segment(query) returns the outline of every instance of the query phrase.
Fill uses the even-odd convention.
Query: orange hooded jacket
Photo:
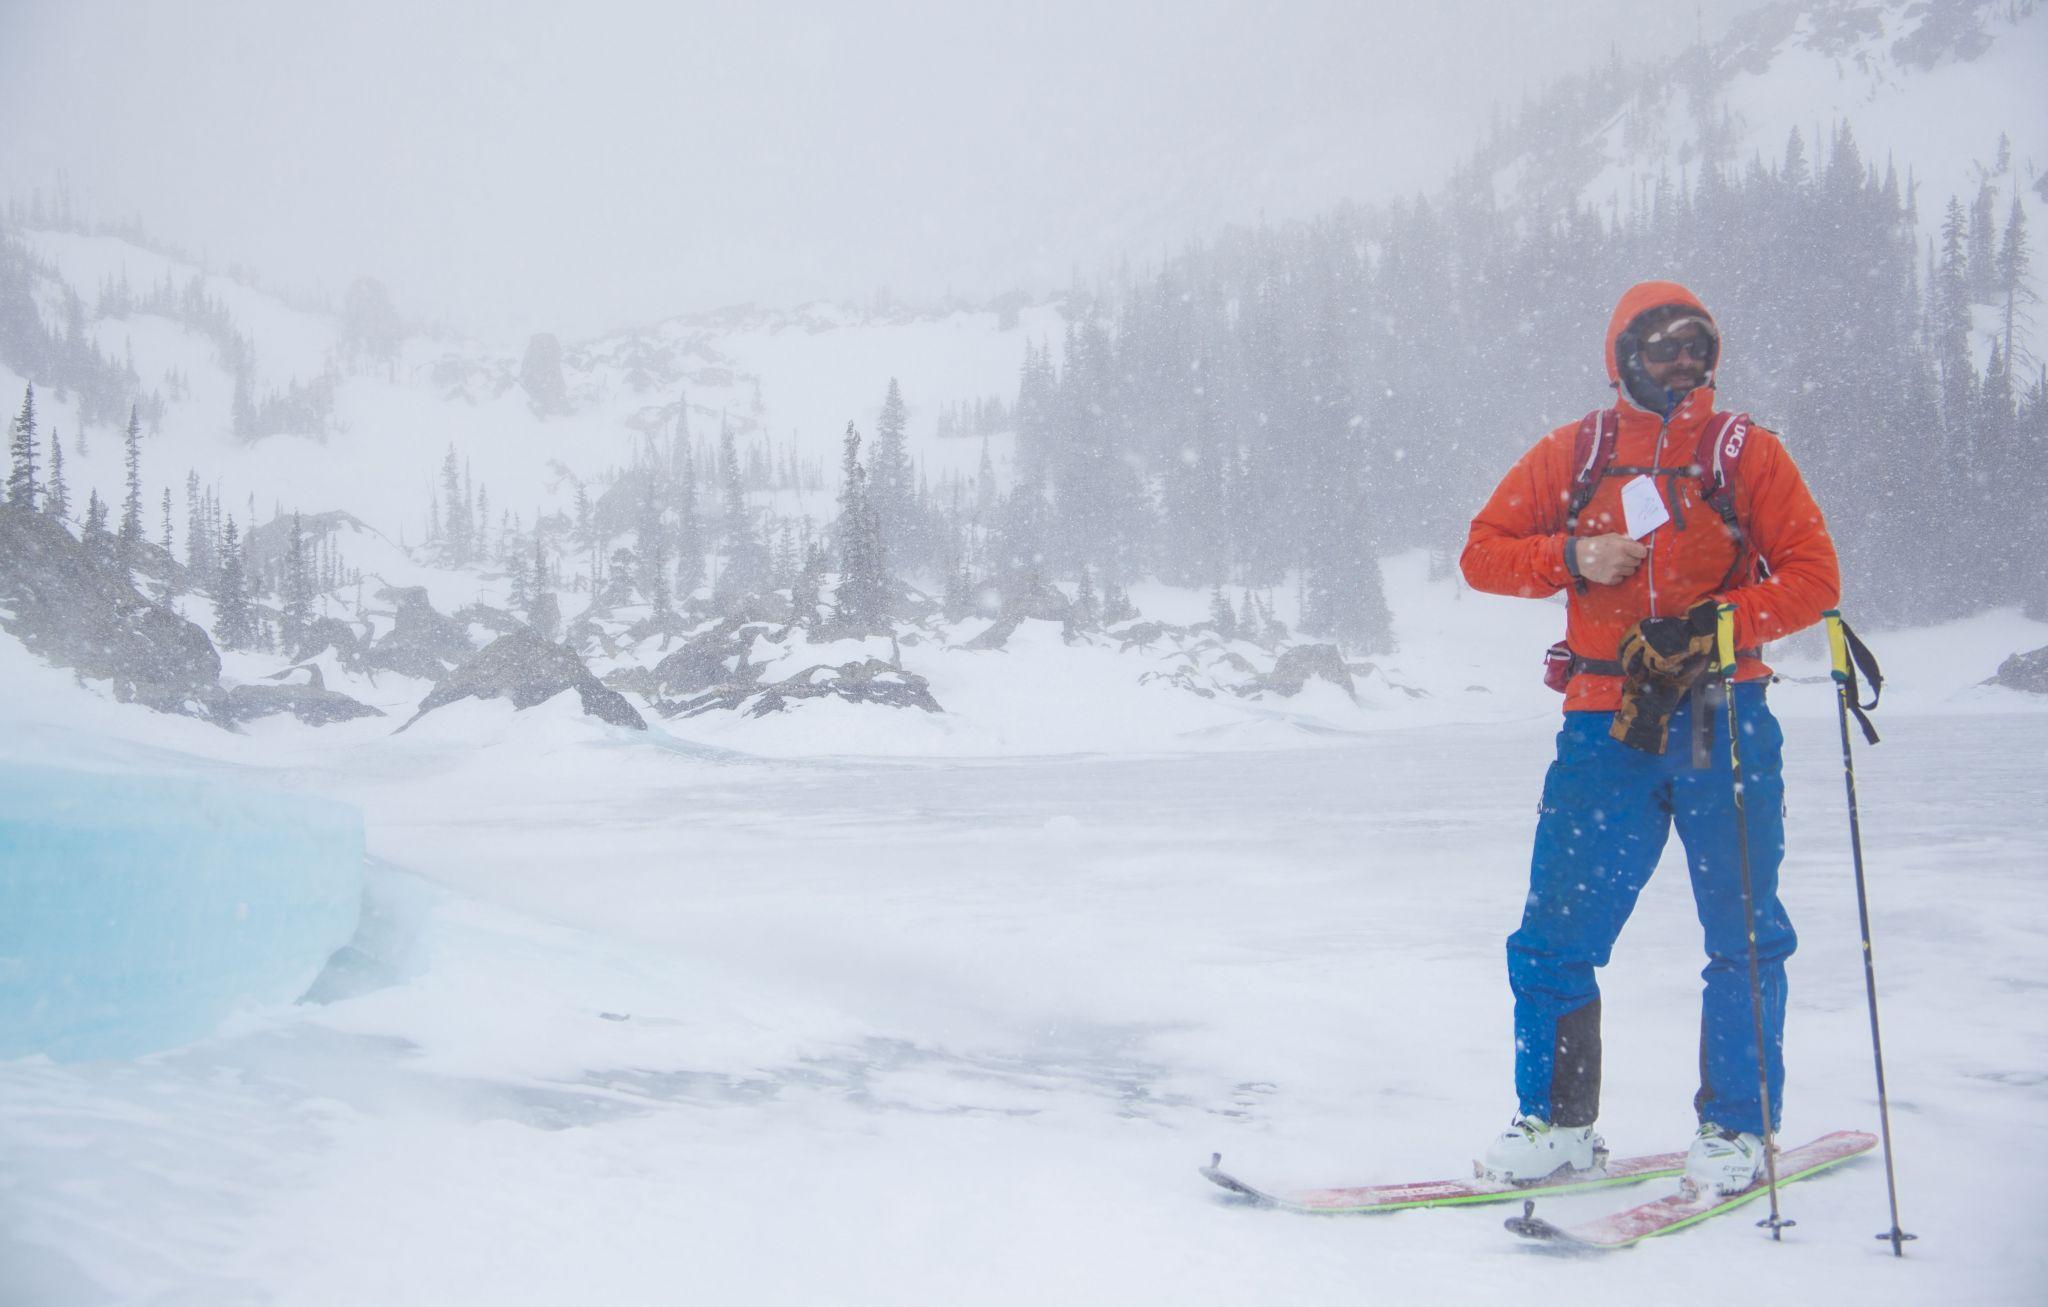
[[[1821,513],[1777,435],[1753,424],[1735,474],[1735,513],[1752,549],[1769,564],[1769,579],[1740,576],[1723,592],[1737,548],[1693,478],[1657,479],[1673,517],[1643,540],[1650,552],[1633,574],[1614,586],[1588,583],[1581,594],[1564,563],[1576,420],[1550,432],[1514,465],[1472,522],[1460,562],[1465,578],[1478,591],[1533,598],[1568,590],[1566,640],[1579,657],[1612,661],[1627,629],[1646,616],[1677,616],[1705,597],[1735,606],[1737,647],[1750,649],[1813,624],[1839,600],[1839,564]],[[1712,320],[1696,296],[1676,282],[1639,282],[1622,295],[1606,330],[1606,369],[1617,392],[1618,432],[1612,466],[1669,466],[1690,463],[1715,405],[1712,374],[1664,419],[1634,403],[1621,382],[1616,340],[1637,316],[1652,308],[1678,304]],[[1602,477],[1578,521],[1582,536],[1625,531],[1620,495],[1627,476]],[[1581,671],[1567,688],[1566,711],[1614,710],[1620,706],[1622,678]],[[1768,677],[1770,668],[1752,657],[1739,659],[1737,680]]]

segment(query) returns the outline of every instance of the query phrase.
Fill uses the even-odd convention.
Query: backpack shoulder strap
[[[1618,433],[1618,422],[1612,409],[1591,411],[1581,419],[1574,440],[1572,468],[1573,478],[1566,520],[1566,535],[1576,535],[1579,517],[1590,500],[1604,470],[1612,460]]]
[[[1754,576],[1768,575],[1767,564],[1755,552],[1737,515],[1736,496],[1742,456],[1754,424],[1749,413],[1715,412],[1704,426],[1694,458],[1703,500],[1716,512],[1736,546],[1736,559],[1723,586],[1732,585],[1746,570]]]
[[[1731,520],[1733,493],[1739,471],[1742,453],[1753,425],[1751,416],[1746,413],[1715,412],[1709,419],[1702,431],[1694,462],[1699,471],[1703,497],[1713,504],[1726,520]],[[1728,507],[1724,510],[1719,500],[1728,500]]]

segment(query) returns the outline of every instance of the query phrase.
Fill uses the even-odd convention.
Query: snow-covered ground
[[[2023,695],[1975,686],[2002,654],[2048,641],[2048,629],[1999,613],[1939,630],[1872,635],[1895,683],[1880,715],[1887,741],[1858,757],[1905,1226],[1921,1236],[1901,1263],[1869,1236],[1887,1224],[1882,1167],[1874,1158],[1785,1192],[1795,1227],[1780,1247],[1735,1217],[1593,1263],[1542,1255],[1503,1232],[1499,1207],[1324,1221],[1230,1207],[1194,1170],[1217,1150],[1243,1175],[1277,1184],[1455,1176],[1513,1108],[1501,941],[1514,924],[1556,700],[1534,685],[1530,640],[1556,613],[1443,589],[1421,596],[1390,566],[1405,648],[1388,664],[1429,696],[1276,729],[1214,730],[1205,700],[1137,731],[1067,700],[1065,724],[1017,739],[1033,705],[967,722],[988,756],[917,754],[910,712],[872,708],[866,757],[851,726],[808,754],[656,728],[645,735],[602,728],[560,700],[517,715],[500,703],[458,703],[393,738],[389,719],[320,730],[267,721],[245,736],[108,702],[0,641],[0,757],[251,781],[359,804],[373,862],[364,933],[301,1005],[246,1013],[209,1040],[134,1062],[0,1062],[0,1302],[29,1304],[1078,1303],[1649,1301],[1739,1294],[1754,1301],[2039,1303],[2048,1265],[2023,1195],[2048,1156],[2048,881],[2042,880],[2048,713]],[[1774,701],[1787,724],[1791,846],[1785,891],[1804,943],[1792,966],[1788,1136],[1876,1124],[1833,700],[1809,645],[1792,645]],[[1669,864],[1647,893],[1607,975],[1607,1138],[1625,1152],[1679,1147],[1691,1131],[1699,935],[1683,877]],[[1623,1201],[1611,1193],[1544,1202],[1564,1219]],[[1069,651],[1021,651],[1028,691]],[[1511,610],[1530,623],[1490,642],[1472,637]]]

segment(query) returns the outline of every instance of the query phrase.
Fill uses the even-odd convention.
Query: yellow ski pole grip
[[[1717,607],[1717,642],[1718,664],[1721,670],[1732,679],[1736,666],[1735,635],[1735,607],[1731,604],[1723,603]]]
[[[1852,676],[1844,624],[1840,612],[1832,609],[1824,612],[1831,662],[1833,680],[1846,684]]]

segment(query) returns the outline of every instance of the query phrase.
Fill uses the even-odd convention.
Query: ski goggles
[[[1703,317],[1686,317],[1665,325],[1645,338],[1640,348],[1645,361],[1663,364],[1673,362],[1684,352],[1701,363],[1711,363],[1718,352],[1718,340],[1711,326]]]

